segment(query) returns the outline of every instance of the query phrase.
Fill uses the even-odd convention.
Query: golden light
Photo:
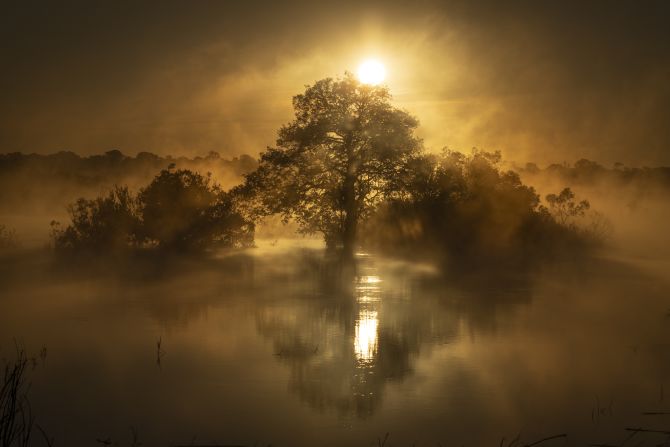
[[[357,71],[358,79],[365,84],[376,85],[382,83],[386,76],[386,70],[383,64],[377,60],[373,59],[368,59],[361,63]]]
[[[362,310],[358,316],[355,327],[354,346],[354,351],[358,360],[364,362],[369,362],[374,360],[378,346],[378,320],[376,311],[366,310]]]

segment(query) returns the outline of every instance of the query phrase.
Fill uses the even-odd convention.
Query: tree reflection
[[[272,340],[276,358],[290,368],[289,389],[314,408],[321,410],[334,409],[342,415],[369,416],[381,405],[385,384],[390,381],[400,381],[412,373],[414,361],[419,353],[432,345],[449,343],[461,333],[465,322],[470,330],[491,330],[499,310],[514,307],[509,304],[527,301],[529,297],[527,283],[522,287],[506,287],[506,293],[490,297],[482,288],[449,285],[442,279],[430,278],[409,270],[407,265],[390,266],[372,257],[359,254],[354,267],[335,262],[311,263],[302,273],[312,272],[306,281],[316,283],[306,287],[294,287],[291,295],[267,302],[258,308],[257,328],[262,335]]]

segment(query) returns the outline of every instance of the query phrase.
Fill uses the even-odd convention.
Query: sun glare
[[[359,66],[357,74],[359,79],[362,83],[373,85],[379,84],[383,82],[386,76],[386,70],[383,64],[377,60],[372,59],[368,59],[361,63],[361,65]]]

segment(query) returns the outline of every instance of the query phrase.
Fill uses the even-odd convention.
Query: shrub
[[[168,169],[160,172],[148,187],[141,190],[138,196],[140,218],[142,222],[141,235],[143,239],[153,242],[162,247],[180,250],[193,249],[202,249],[214,246],[250,246],[253,242],[254,225],[244,220],[240,214],[234,211],[232,197],[211,181],[210,175],[204,176],[188,170],[176,170]]]
[[[157,246],[163,249],[178,250],[203,250],[214,246],[237,247],[253,245],[254,226],[235,211],[230,194],[223,191],[206,176],[187,170],[175,170],[170,168],[160,172],[149,185],[135,196],[125,187],[116,187],[105,196],[90,200],[81,198],[68,208],[71,220],[70,224],[63,230],[58,222],[52,222],[52,232],[55,248],[61,251],[86,251],[96,253],[118,253],[133,248]]]
[[[59,250],[84,250],[98,252],[118,252],[137,244],[136,233],[140,223],[137,216],[137,204],[136,200],[126,187],[117,186],[104,196],[89,200],[81,198],[67,208],[72,222],[63,231],[57,222],[52,222],[52,232],[55,248]]]

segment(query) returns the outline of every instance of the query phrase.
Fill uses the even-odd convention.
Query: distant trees
[[[230,195],[224,191],[208,177],[188,170],[167,169],[160,172],[148,186],[135,195],[131,194],[127,187],[115,187],[106,195],[90,200],[81,198],[68,208],[71,220],[70,224],[62,230],[57,222],[52,222],[52,230],[55,248],[59,250],[116,253],[135,247],[156,246],[166,249],[182,251],[191,250],[200,250],[216,246],[234,247],[253,245],[254,226],[234,210]]]
[[[575,195],[570,188],[565,187],[559,194],[550,194],[546,196],[546,200],[549,206],[549,210],[561,225],[567,225],[572,218],[584,216],[585,212],[590,208],[590,204],[586,199],[579,202],[575,202]]]
[[[400,194],[412,160],[421,152],[421,142],[413,133],[419,122],[409,114],[392,106],[388,89],[384,87],[363,85],[347,72],[343,78],[335,79],[328,78],[318,81],[293,99],[295,119],[280,129],[276,147],[269,148],[262,154],[258,169],[247,175],[245,185],[237,190],[248,200],[253,200],[254,215],[261,216],[278,213],[287,220],[294,219],[304,233],[322,233],[328,246],[342,246],[346,254],[353,252],[359,222],[367,219],[380,203]]]
[[[140,152],[134,157],[126,155],[116,149],[105,153],[87,156],[81,156],[72,152],[60,152],[48,155],[14,153],[0,154],[0,213],[31,213],[38,212],[52,215],[75,201],[80,197],[93,197],[104,191],[112,189],[114,185],[128,185],[131,189],[136,190],[150,182],[156,173],[174,163],[177,169],[186,169],[196,172],[211,172],[213,177],[219,184],[228,189],[238,184],[243,178],[243,174],[253,171],[257,165],[257,161],[252,157],[247,155],[231,158],[225,158],[221,156],[193,157],[193,158],[158,155],[148,152]]]
[[[535,163],[527,163],[525,167],[517,170],[524,175],[528,175],[525,179],[544,177],[560,181],[567,185],[576,186],[590,186],[608,184],[612,187],[630,186],[645,194],[658,193],[664,197],[670,185],[670,167],[629,167],[618,162],[614,163],[612,168],[607,168],[594,161],[586,159],[579,159],[572,165],[567,163],[559,164],[552,164],[541,170]]]

